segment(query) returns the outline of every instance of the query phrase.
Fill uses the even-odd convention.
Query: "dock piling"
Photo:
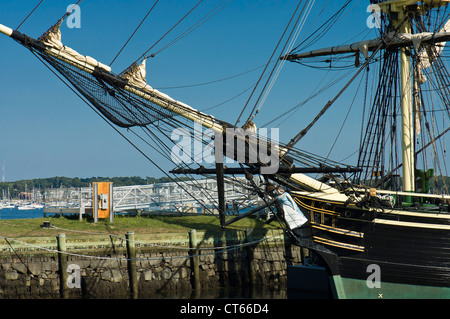
[[[128,260],[127,264],[128,266],[129,279],[130,291],[130,295],[131,299],[138,299],[138,285],[136,265],[136,253],[135,249],[134,232],[129,230],[126,235],[126,244],[127,248]]]
[[[193,288],[197,291],[201,290],[200,289],[199,264],[199,260],[196,234],[196,230],[194,229],[189,232],[189,243],[190,247],[191,263],[192,278],[193,278],[192,282]]]
[[[256,285],[256,271],[255,267],[256,267],[254,260],[254,249],[251,245],[247,247],[248,260],[249,274],[250,278],[250,282],[253,287]],[[249,243],[253,241],[253,239],[252,235],[253,229],[249,228],[248,227],[245,231],[245,243]]]
[[[58,262],[59,267],[60,283],[60,292],[61,298],[66,299],[68,298],[69,294],[68,288],[67,285],[68,278],[67,265],[67,257],[65,253],[66,251],[66,237],[64,233],[57,235]]]

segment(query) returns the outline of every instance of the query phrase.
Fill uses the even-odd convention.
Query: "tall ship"
[[[121,134],[120,129],[142,129],[142,138],[157,144],[161,151],[178,165],[169,173],[193,176],[216,176],[218,183],[218,195],[215,201],[222,227],[262,209],[269,209],[294,243],[309,250],[315,262],[326,270],[334,298],[450,298],[450,213],[447,172],[444,139],[449,130],[450,110],[449,73],[445,59],[446,43],[450,38],[450,14],[449,1],[425,0],[391,0],[387,1],[369,1],[370,19],[378,31],[378,38],[305,51],[298,44],[295,48],[284,46],[282,54],[273,55],[265,70],[273,63],[294,62],[302,67],[311,61],[327,63],[333,59],[351,60],[352,78],[320,110],[316,117],[287,142],[281,142],[277,136],[258,129],[255,117],[259,110],[256,104],[242,127],[237,125],[247,105],[241,111],[235,124],[226,122],[175,99],[149,85],[146,79],[146,54],[118,74],[112,72],[111,67],[62,44],[60,26],[66,15],[41,36],[35,39],[1,24],[0,32],[12,38],[29,50],[100,116]],[[349,165],[299,149],[295,146],[326,113],[357,78],[368,79],[370,73],[373,78],[373,92],[367,84],[363,106],[367,110],[362,129],[357,164]],[[221,184],[235,175],[246,175],[248,183],[264,204],[236,217],[226,215],[226,201]],[[188,134],[196,144],[213,149],[209,161],[195,162],[195,155],[184,157],[167,147],[167,141],[174,143],[170,132],[181,127],[176,135]],[[300,228],[292,227],[272,188],[279,186],[289,193],[307,220]],[[295,35],[302,18],[315,1],[299,1],[285,34]],[[209,140],[197,133],[204,129],[209,131]],[[236,165],[224,165],[224,158],[231,159]],[[149,161],[158,166],[149,154],[141,152]],[[329,21],[343,13],[340,9]],[[351,1],[345,1],[343,8],[348,7]]]
[[[442,148],[439,140],[449,129],[449,108],[445,106],[443,116],[447,119],[441,132],[436,132],[431,126],[433,110],[448,103],[448,84],[447,67],[442,57],[446,42],[449,38],[450,24],[445,12],[449,1],[371,1],[374,18],[380,29],[380,38],[301,53],[291,53],[283,57],[291,61],[299,61],[314,57],[354,53],[357,62],[360,54],[364,57],[366,68],[372,59],[379,59],[378,83],[376,87],[366,128],[363,132],[357,166],[361,170],[350,180],[334,180],[331,176],[328,184],[315,184],[311,189],[294,191],[292,195],[310,221],[309,234],[315,242],[329,251],[318,252],[332,278],[336,295],[343,298],[361,297],[412,298],[450,298],[450,216],[448,188],[443,181],[441,190],[430,191],[430,181],[444,176],[446,162],[435,161],[432,165],[423,153],[428,147],[436,158]],[[424,135],[428,136],[419,144],[415,142]],[[441,98],[437,100],[429,99],[437,94]],[[397,113],[400,119],[397,126]]]

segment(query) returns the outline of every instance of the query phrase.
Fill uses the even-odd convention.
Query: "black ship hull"
[[[450,216],[447,205],[441,205],[439,211],[434,204],[427,207],[423,205],[419,208],[358,207],[337,201],[318,199],[313,196],[302,195],[298,193],[292,195],[310,221],[297,238],[299,245],[308,246],[308,242],[312,243],[309,248],[319,256],[331,280],[331,288],[336,298],[450,298]]]

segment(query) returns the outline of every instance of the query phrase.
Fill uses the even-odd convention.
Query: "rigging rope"
[[[314,119],[306,128],[301,131],[293,138],[291,140],[288,144],[288,148],[289,148],[296,144],[309,130],[319,119],[332,105],[342,94],[349,86],[353,81],[360,73],[360,72],[366,68],[369,63],[375,56],[381,48],[382,44],[381,44],[366,61],[364,64],[339,92],[333,99],[327,102],[327,103],[324,107]]]
[[[18,30],[25,22],[34,12],[38,7],[42,4],[43,0],[41,0],[34,8],[26,17],[18,26],[15,30],[18,31]]]
[[[47,33],[55,28],[54,27],[62,23],[63,20],[72,13],[72,11],[75,7],[80,5],[84,0],[79,0],[74,4],[72,6],[69,10],[67,10],[63,16],[59,19],[57,21],[54,25],[50,27],[46,33]],[[46,34],[42,35],[45,36]]]
[[[354,71],[348,71],[348,72],[342,75],[338,78],[336,80],[332,79],[325,85],[319,90],[317,90],[318,87],[323,80],[327,77],[328,73],[329,72],[326,73],[320,82],[316,87],[309,97],[302,101],[297,104],[268,122],[263,125],[262,127],[266,127],[270,124],[287,115],[292,112],[291,116],[301,107],[316,97],[324,92],[338,83],[343,79],[353,72]],[[281,122],[277,125],[281,125],[287,118]]]
[[[264,241],[284,235],[282,233],[280,234],[274,235],[260,239],[235,245],[227,246],[225,248],[221,247],[217,247],[217,251],[210,252],[206,253],[190,254],[185,256],[166,256],[155,258],[135,258],[113,257],[109,257],[90,255],[67,252],[40,246],[24,242],[17,239],[1,236],[0,237],[4,239],[9,245],[9,241],[16,242],[23,245],[55,253],[59,253],[72,256],[104,260],[141,261],[157,260],[170,259],[183,259],[207,255],[220,254],[224,252],[235,250],[255,245]],[[198,250],[209,250],[209,248],[205,247],[199,247]],[[175,248],[180,249],[181,247],[174,246],[170,248]]]
[[[282,36],[281,36],[266,65],[252,92],[249,97],[247,101],[237,119],[234,126],[238,126],[237,125],[240,121],[240,119],[248,105],[256,89],[264,75],[276,52],[279,46],[294,18],[302,2],[302,0],[300,0],[295,10],[286,27],[283,32]],[[277,60],[277,62],[275,65],[279,62]]]
[[[52,57],[33,41],[27,41],[22,43],[61,80],[118,133],[147,159],[188,194],[208,210],[205,204],[196,199],[193,195],[169,175],[136,144],[126,137],[114,124],[121,127],[129,128],[140,125],[144,133],[161,148],[151,147],[164,156],[168,148],[156,134],[150,130],[149,125],[154,125],[156,130],[170,139],[167,134],[172,127],[181,122],[177,120],[172,112],[163,107],[124,90],[123,84],[118,77],[103,70],[96,70],[92,74],[84,71],[64,60]],[[312,162],[322,164],[332,162],[314,157],[309,153],[293,150],[294,160],[312,167]],[[303,25],[298,23],[308,5],[305,4],[301,13],[298,17],[296,23],[291,32],[289,38],[294,34],[298,34],[299,27]],[[290,20],[292,21],[298,13],[295,13]],[[302,2],[300,0],[297,9],[299,9]],[[288,38],[284,47],[290,42]],[[285,31],[290,27],[291,21]],[[60,72],[59,76],[55,71]]]
[[[207,210],[211,212],[209,208],[205,204],[198,201],[196,197],[187,190],[176,180],[171,176],[164,170],[153,160],[134,143],[129,139],[108,120],[101,112],[91,105],[87,99],[78,92],[58,74],[41,58],[38,54],[31,50],[32,53],[53,73],[65,84],[83,101],[96,113],[111,127],[129,143],[148,160],[154,165],[170,179],[174,182],[181,188],[190,196],[194,199],[202,206]]]
[[[316,30],[292,50],[289,54],[296,52],[301,51],[309,47],[316,42],[326,34],[341,17],[343,13],[346,8],[353,0],[347,0],[347,2],[336,12]],[[306,44],[302,47],[300,47],[304,44]],[[308,44],[306,42],[309,40]]]
[[[193,31],[198,28],[230,4],[233,0],[228,0],[228,3],[227,3],[222,7],[218,10],[217,9],[218,8],[227,0],[223,0],[223,1],[202,18],[189,28],[173,40],[168,44],[156,52],[151,55],[154,56],[158,54],[172,45],[180,40]],[[216,9],[217,11],[218,12],[213,13]]]
[[[80,233],[91,235],[105,235],[119,239],[126,242],[131,242],[142,245],[153,247],[170,249],[189,250],[193,249],[189,247],[184,247],[168,245],[163,245],[155,244],[137,240],[132,240],[126,237],[123,237],[115,234],[109,233],[93,232],[76,230],[57,227],[58,226],[51,225],[50,228],[59,230],[64,231]],[[200,250],[220,250],[241,247],[242,243],[237,245],[233,245],[214,247],[201,247]],[[283,234],[273,235],[268,237],[264,237],[262,240],[266,240],[280,236]],[[260,242],[262,239],[254,241],[254,243]],[[247,242],[243,244],[248,244]]]
[[[342,131],[347,120],[354,103],[356,99],[356,97],[358,93],[362,82],[363,82],[364,78],[362,76],[361,79],[359,83],[355,93],[344,120],[342,123],[338,133],[328,153],[326,157],[328,160],[328,158],[333,150]]]
[[[205,111],[210,110],[225,104],[229,102],[242,95],[254,87],[255,87],[256,84],[254,84],[249,87],[245,89],[239,93],[228,99],[215,105],[201,110],[202,112]]]
[[[252,115],[258,103],[259,98],[246,122],[253,121],[254,117],[258,114],[278,77],[282,69],[286,62],[286,60],[279,61],[279,58],[276,65],[280,63],[278,66],[274,77],[272,77],[275,67],[269,77],[261,93],[261,95],[264,91],[264,96],[260,102],[255,114]],[[291,48],[295,42],[307,19],[316,0],[312,0],[314,1],[308,3],[309,7],[305,15],[303,15],[303,11],[299,16],[286,41],[285,45],[282,50],[282,52],[285,52],[286,47],[290,39],[290,43],[287,50],[291,52]],[[269,79],[271,82],[269,88],[265,90]],[[299,23],[300,18],[303,20]]]
[[[136,63],[143,58],[147,56],[145,55],[152,49],[164,38],[176,27],[191,13],[204,1],[202,0],[201,0],[187,13],[173,26],[162,36],[146,51],[132,64]]]
[[[156,5],[159,1],[160,0],[156,0],[156,1],[139,24],[137,27],[125,43],[114,58],[109,65],[110,66],[111,66],[129,42],[141,26],[148,16],[152,11]]]
[[[302,130],[294,137],[290,140],[286,147],[288,148],[288,153],[290,148],[296,144],[323,115],[334,103],[338,99],[354,80],[369,64],[375,57],[378,52],[380,51],[383,46],[385,41],[382,41],[379,46],[375,49],[370,57],[368,57],[364,63],[358,70],[350,80],[337,94],[332,100],[328,101],[321,111],[319,113],[310,124]],[[398,31],[409,18],[405,17],[400,24],[393,30],[397,33]]]
[[[233,75],[215,80],[213,80],[205,82],[193,84],[175,86],[157,87],[156,89],[160,90],[171,89],[175,89],[192,87],[201,86],[207,85],[224,81],[231,79],[250,73],[263,67],[265,64],[259,66],[243,72]]]

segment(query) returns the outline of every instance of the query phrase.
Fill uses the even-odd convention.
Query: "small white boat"
[[[18,206],[18,210],[27,210],[40,209],[44,207],[44,205],[37,203],[32,203],[30,204],[29,204]]]
[[[9,204],[11,203],[6,202],[2,202],[1,204],[0,202],[0,209],[12,209],[16,206]]]

